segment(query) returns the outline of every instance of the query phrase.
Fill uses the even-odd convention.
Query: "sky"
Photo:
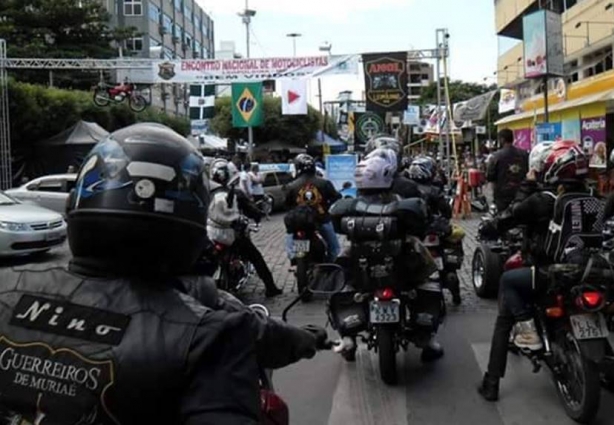
[[[437,28],[448,28],[450,35],[450,73],[452,78],[474,82],[484,82],[484,77],[489,77],[488,83],[492,83],[493,73],[496,69],[498,50],[494,19],[494,0],[249,0],[249,8],[258,11],[252,22],[251,57],[291,57],[293,53],[292,40],[285,35],[291,33],[299,33],[303,36],[297,39],[297,56],[320,55],[319,46],[326,41],[332,44],[332,54],[386,52],[435,48],[435,32]],[[245,0],[196,0],[212,17],[215,23],[216,50],[220,41],[235,41],[239,53],[245,54],[245,27],[236,13],[245,8]],[[359,98],[363,89],[363,76],[326,77],[322,79],[323,100],[334,100],[340,90],[354,90],[354,98]],[[313,104],[317,84],[312,80],[310,97]]]

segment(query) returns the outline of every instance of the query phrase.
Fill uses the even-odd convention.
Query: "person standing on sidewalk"
[[[492,156],[487,166],[487,180],[493,184],[493,198],[498,211],[504,211],[511,203],[514,199],[517,192],[528,171],[528,156],[527,152],[513,146],[514,138],[512,130],[508,129],[504,129],[499,132],[498,137],[502,148]]]

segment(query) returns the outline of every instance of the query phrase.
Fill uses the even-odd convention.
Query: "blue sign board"
[[[336,190],[340,192],[345,197],[356,197],[356,187],[354,174],[356,169],[357,159],[356,155],[348,155],[326,155],[326,167],[327,177],[333,184]]]

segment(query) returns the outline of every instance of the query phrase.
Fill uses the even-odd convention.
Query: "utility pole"
[[[302,34],[298,33],[291,33],[287,34],[287,37],[292,38],[293,42],[293,57],[296,57],[296,40],[297,38],[302,36]]]
[[[246,58],[250,59],[250,28],[251,20],[256,14],[256,10],[250,10],[248,4],[249,0],[245,0],[245,8],[243,12],[237,15],[241,17],[246,29]],[[252,126],[248,126],[248,155],[251,162],[253,150],[253,130]]]

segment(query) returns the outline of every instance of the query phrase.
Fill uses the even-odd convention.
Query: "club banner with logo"
[[[473,121],[479,121],[485,118],[490,104],[497,91],[492,91],[487,93],[477,96],[467,101],[458,103],[454,105],[454,121],[458,122]]]
[[[360,144],[365,144],[374,136],[384,132],[385,128],[384,120],[377,114],[372,112],[366,112],[364,113],[354,113],[355,119],[355,125],[354,140]]]
[[[282,115],[307,115],[308,111],[307,98],[307,79],[286,79],[281,81],[282,111]]]
[[[408,104],[408,87],[407,56],[407,52],[396,52],[392,53],[364,54],[363,58],[365,85],[367,103],[366,107],[367,111],[383,114],[387,112],[406,111]]]
[[[243,82],[278,79],[283,78],[299,78],[313,76],[320,76],[354,74],[358,74],[358,55],[338,55],[334,56],[323,56],[280,58],[227,59],[161,60],[153,60],[151,71],[151,83],[205,83],[228,84],[235,82]]]
[[[215,110],[215,85],[197,84],[199,85],[190,85],[189,112],[191,120],[203,120],[213,118]]]
[[[263,110],[262,83],[236,83],[232,85],[232,109],[233,127],[253,127],[262,125],[263,121]]]

